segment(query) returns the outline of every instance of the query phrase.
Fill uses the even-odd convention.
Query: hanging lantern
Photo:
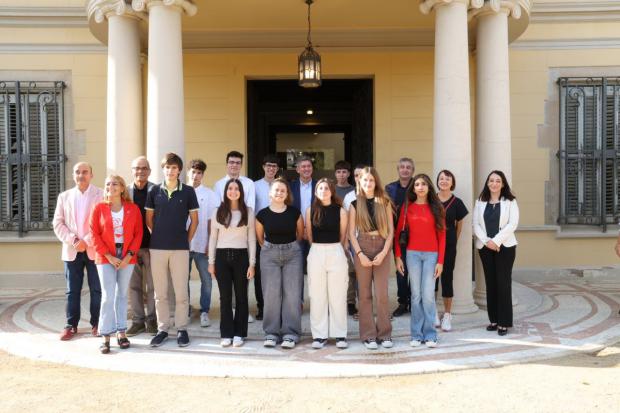
[[[299,85],[306,88],[312,88],[321,86],[321,57],[313,48],[311,40],[311,28],[310,7],[314,0],[304,0],[308,6],[308,26],[307,45],[304,51],[300,55],[298,61]]]

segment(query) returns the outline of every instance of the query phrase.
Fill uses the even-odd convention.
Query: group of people
[[[248,306],[248,282],[254,279],[257,310],[255,318],[262,321],[265,347],[293,348],[300,341],[306,272],[313,348],[322,349],[332,338],[338,348],[347,348],[347,316],[359,319],[360,338],[368,349],[393,347],[391,318],[411,312],[411,346],[437,346],[437,328],[451,330],[452,283],[457,243],[468,208],[453,193],[457,178],[447,169],[437,174],[436,185],[427,174],[415,174],[414,161],[408,157],[398,160],[398,180],[384,187],[375,168],[358,164],[354,170],[355,186],[349,183],[351,168],[344,160],[335,164],[335,181],[325,178],[315,180],[312,159],[303,155],[295,161],[299,178],[290,183],[279,175],[278,157],[268,154],[263,160],[264,178],[254,181],[241,175],[243,154],[233,150],[226,155],[227,174],[210,189],[202,184],[207,166],[202,160],[191,160],[187,173],[187,184],[182,183],[183,161],[177,154],[167,153],[161,162],[164,179],[160,185],[148,181],[151,169],[145,156],[132,162],[133,182],[128,186],[120,175],[108,175],[103,191],[90,183],[94,175],[90,165],[81,161],[72,168],[75,187],[60,194],[54,217],[54,231],[63,244],[62,258],[67,282],[66,324],[60,340],[69,340],[77,333],[82,285],[86,269],[90,292],[91,335],[104,337],[99,351],[109,354],[111,337],[115,335],[119,349],[130,348],[129,337],[145,332],[154,335],[149,345],[156,348],[166,342],[170,328],[175,325],[179,347],[189,346],[189,276],[193,262],[200,276],[200,325],[208,328],[212,281],[217,279],[220,295],[220,321],[221,347],[242,347],[247,337],[248,323],[254,321]],[[492,171],[474,207],[473,223],[476,243],[484,268],[490,324],[486,328],[503,336],[512,325],[511,276],[516,247],[514,232],[518,223],[518,206],[502,171]],[[399,307],[391,314],[389,309],[388,284],[392,250],[395,258]],[[434,302],[440,280],[445,312],[440,320]],[[127,304],[132,310],[132,326],[127,327]]]

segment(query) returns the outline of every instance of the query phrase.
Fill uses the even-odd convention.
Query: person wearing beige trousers
[[[321,178],[315,188],[315,198],[311,206],[306,212],[306,236],[311,245],[308,258],[308,279],[310,302],[310,322],[313,339],[312,348],[319,349],[324,347],[329,337],[336,338],[336,347],[345,349],[348,345],[346,340],[347,332],[347,310],[348,264],[344,245],[346,241],[347,216],[337,196],[334,183],[326,178]]]

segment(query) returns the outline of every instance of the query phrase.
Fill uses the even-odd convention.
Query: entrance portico
[[[529,0],[428,0],[420,2],[418,13],[410,0],[398,0],[383,9],[374,2],[345,2],[340,6],[318,0],[313,8],[313,21],[319,24],[315,36],[320,54],[324,49],[324,77],[377,76],[375,111],[375,163],[383,175],[392,170],[398,155],[410,149],[420,171],[431,173],[445,168],[454,171],[459,184],[456,192],[470,209],[488,171],[496,168],[511,173],[508,66],[508,44],[527,28],[530,4]],[[186,117],[200,111],[200,107],[189,107],[187,95],[195,92],[184,86],[184,60],[189,53],[220,54],[223,61],[241,54],[261,64],[249,69],[235,66],[233,70],[246,70],[242,75],[234,74],[235,83],[214,86],[213,95],[193,99],[198,104],[211,105],[211,99],[230,104],[219,97],[231,90],[243,90],[245,77],[281,78],[282,68],[269,73],[268,69],[303,45],[303,36],[299,41],[291,22],[298,18],[300,32],[304,31],[304,2],[293,8],[291,1],[275,0],[256,9],[236,10],[219,1],[159,0],[134,0],[131,5],[125,0],[92,0],[88,6],[91,32],[109,46],[108,93],[107,168],[127,175],[130,158],[145,152],[153,166],[153,180],[160,180],[160,172],[156,166],[165,152],[174,151],[184,157],[200,155],[189,148],[200,138],[211,133],[244,133],[243,121],[222,122],[223,114],[190,122]],[[424,149],[427,141],[404,148],[393,145],[409,140],[397,134],[405,119],[414,118],[419,113],[405,113],[394,102],[408,98],[396,85],[406,66],[394,64],[387,79],[372,71],[377,62],[368,62],[366,67],[351,65],[348,61],[363,61],[363,50],[371,47],[373,51],[398,49],[399,57],[406,62],[409,51],[434,50],[433,92],[431,97],[432,123],[431,149]],[[471,284],[471,219],[467,217],[458,247],[455,281],[454,314],[476,311]],[[476,54],[475,67],[475,145],[472,138],[470,75],[470,50]],[[220,137],[201,153],[223,158],[226,149],[241,149],[231,141]],[[140,50],[136,47],[142,38],[149,45],[141,50],[148,54],[147,90],[144,94],[139,74]],[[363,8],[361,15],[375,17],[381,29],[358,17],[346,17],[345,7]],[[477,277],[476,303],[484,304],[484,277]],[[146,146],[141,126],[144,121],[142,95],[146,95]],[[390,105],[382,105],[386,89],[394,96]],[[283,76],[295,77],[295,62],[293,58],[290,73]],[[186,138],[185,129],[190,127],[199,129]],[[403,14],[412,20],[403,30]],[[244,105],[235,109],[244,112]],[[415,135],[419,130],[407,130]]]

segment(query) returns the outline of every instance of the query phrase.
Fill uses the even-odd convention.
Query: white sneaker
[[[265,339],[263,345],[267,348],[273,348],[277,345],[276,340],[272,339]]]
[[[370,350],[374,350],[378,349],[378,346],[376,341],[374,340],[365,340],[364,343],[365,347]]]
[[[292,349],[294,348],[296,343],[291,339],[284,339],[282,343],[281,342],[281,347],[285,349]]]
[[[428,340],[430,341],[426,341],[426,347],[430,348],[434,348],[437,347],[437,341],[436,341]]]
[[[248,323],[254,323],[255,321],[254,317],[250,314],[248,316]]]
[[[381,343],[382,347],[387,348],[392,348],[393,346],[393,342],[390,337],[389,339],[382,340]]]
[[[437,312],[435,312],[435,318],[434,327],[438,328],[439,327],[441,326],[441,322],[440,320]]]
[[[419,340],[411,340],[410,342],[410,346],[413,347],[417,347],[421,346],[422,342]]]
[[[451,314],[449,313],[445,313],[441,321],[441,329],[446,332],[451,330]]]
[[[233,339],[232,343],[233,347],[240,347],[244,344],[244,340],[242,337],[236,336]]]
[[[327,341],[326,339],[317,338],[313,340],[312,344],[312,348],[315,349],[323,349]]]
[[[336,347],[340,349],[344,349],[348,348],[348,343],[346,339],[347,338],[337,338],[336,341]]]
[[[229,338],[222,338],[220,342],[221,347],[227,347],[231,346],[232,342],[233,341]]]
[[[208,316],[208,313],[204,312],[202,312],[200,316],[200,326],[203,327],[209,327],[211,324],[211,322]]]

